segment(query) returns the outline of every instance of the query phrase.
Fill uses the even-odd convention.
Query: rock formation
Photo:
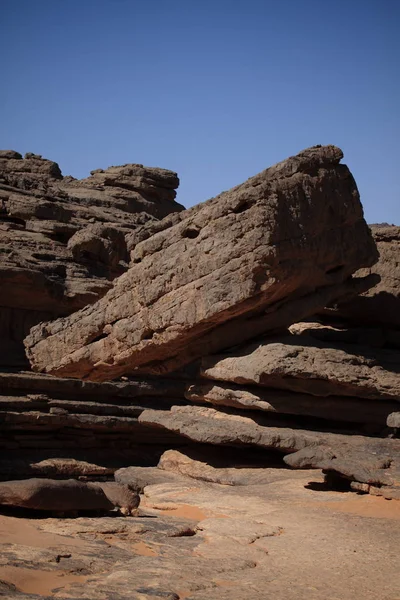
[[[396,319],[399,297],[397,278],[400,227],[374,227],[371,234],[364,220],[356,186],[336,147],[313,147],[207,202],[182,212],[174,200],[177,177],[172,172],[132,165],[95,172],[83,182],[62,177],[57,165],[34,155],[23,158],[9,151],[0,156],[6,251],[0,269],[6,284],[0,292],[0,319],[5,331],[3,361],[13,368],[0,373],[0,447],[8,453],[0,459],[0,478],[31,477],[110,479],[118,468],[135,465],[143,482],[166,449],[194,451],[205,444],[231,450],[232,464],[251,449],[261,453],[268,464],[270,460],[298,469],[324,469],[328,483],[396,499],[400,486],[399,460],[400,328]],[[45,373],[16,372],[21,365],[27,369],[21,341],[30,325],[35,325],[25,343],[34,368]],[[157,477],[168,462],[161,460]]]
[[[53,511],[62,513],[88,511],[110,511],[117,507],[121,510],[122,514],[129,515],[135,511],[139,505],[140,499],[138,494],[130,489],[125,485],[116,482],[94,483],[86,483],[74,479],[60,480],[34,478],[23,480],[0,482],[0,506],[9,506],[27,508],[42,511]]]
[[[351,275],[359,268],[372,266],[378,257],[374,242],[364,220],[355,182],[346,166],[339,164],[343,152],[332,146],[311,148],[257,175],[241,185],[183,213],[168,217],[154,228],[144,226],[135,234],[130,268],[101,300],[65,318],[33,328],[25,343],[33,369],[57,375],[85,378],[101,381],[125,374],[170,372],[200,357],[245,341],[268,331],[284,328],[348,294],[368,289],[375,281],[373,277],[352,282]]]
[[[23,157],[15,151],[0,151],[0,160],[0,366],[28,366],[22,343],[30,328],[41,321],[69,314],[99,299],[110,289],[113,280],[128,268],[129,250],[128,237],[132,230],[149,221],[156,221],[172,212],[180,211],[183,207],[174,201],[179,180],[174,172],[134,164],[93,171],[89,178],[77,181],[71,177],[63,177],[57,163],[30,153]]]
[[[376,273],[380,278],[380,282],[369,290],[362,294],[332,307],[326,308],[323,312],[332,319],[345,320],[364,326],[382,326],[389,342],[400,347],[400,340],[398,331],[400,326],[400,227],[384,225],[384,226],[375,225],[371,228],[380,256],[380,261],[370,268],[360,270],[356,275],[365,276]]]

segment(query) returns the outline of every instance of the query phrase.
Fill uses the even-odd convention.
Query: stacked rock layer
[[[3,200],[4,259],[0,266],[6,282],[0,311],[7,334],[4,354],[15,371],[27,361],[21,347],[22,336],[34,325],[24,344],[35,372],[3,372],[0,377],[0,444],[11,452],[0,464],[1,478],[19,470],[22,475],[59,476],[80,474],[109,476],[118,466],[156,464],[161,453],[171,447],[223,446],[246,452],[255,448],[267,457],[279,456],[292,468],[323,468],[329,482],[394,498],[400,495],[399,391],[400,387],[399,260],[400,228],[366,226],[356,184],[337,147],[313,147],[263,172],[239,186],[185,212],[173,201],[178,180],[172,172],[132,165],[94,172],[88,180],[78,181],[62,177],[56,164],[37,157],[3,153],[0,190]],[[18,331],[11,326],[13,313],[21,319]],[[7,352],[15,341],[18,353]],[[11,251],[10,238],[15,241],[16,255]],[[161,459],[161,469],[169,462]]]

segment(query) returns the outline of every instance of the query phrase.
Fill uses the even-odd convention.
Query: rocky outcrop
[[[130,268],[101,300],[66,318],[33,328],[25,343],[33,369],[54,374],[98,380],[111,379],[127,373],[158,373],[175,370],[197,358],[247,340],[261,333],[285,327],[333,301],[372,285],[375,278],[353,282],[350,277],[358,268],[372,266],[377,259],[376,249],[364,219],[356,185],[347,167],[339,164],[343,152],[332,146],[311,148],[263,172],[237,187],[205,203],[152,226],[141,228],[133,237]]]
[[[357,191],[347,168],[339,164],[340,152],[330,147],[310,149],[206,204],[159,220],[174,207],[175,173],[133,165],[96,171],[85,181],[63,177],[57,165],[32,154],[23,159],[13,151],[0,152],[1,182],[0,244],[5,251],[0,266],[0,367],[0,513],[0,596],[27,599],[55,596],[107,600],[130,598],[175,600],[246,599],[264,600],[267,591],[284,600],[396,596],[398,572],[397,548],[400,489],[400,330],[398,326],[397,234],[372,231],[382,256],[376,266],[374,245],[362,217]],[[54,372],[53,340],[65,342],[67,361],[60,372],[98,379],[124,374],[119,380],[97,382],[18,370],[25,359],[21,341],[29,327],[61,315],[66,319],[34,329],[32,353]],[[69,516],[82,512],[79,519],[50,518],[45,509]],[[68,313],[93,303],[74,316]]]
[[[274,422],[267,418],[253,415],[245,417],[237,414],[231,414],[209,408],[189,407],[172,407],[170,411],[145,410],[139,418],[140,422],[169,430],[184,436],[192,441],[220,446],[246,447],[251,446],[283,452],[285,463],[294,468],[321,468],[326,472],[334,472],[341,478],[357,484],[366,484],[361,490],[365,492],[371,491],[389,498],[398,498],[400,487],[400,471],[398,466],[400,459],[400,440],[338,434],[325,431],[316,431],[299,429],[294,422],[286,421]],[[360,490],[359,485],[354,488]]]
[[[69,314],[100,298],[110,289],[113,279],[126,271],[129,259],[127,237],[132,230],[148,221],[154,221],[183,208],[173,200],[179,181],[175,173],[161,169],[130,165],[95,171],[89,178],[80,181],[69,177],[63,177],[57,163],[44,159],[40,155],[28,154],[24,158],[15,151],[0,151],[0,168],[0,366],[28,366],[22,342],[31,327],[41,321]]]
[[[398,423],[400,388],[400,338],[395,324],[372,319],[368,324],[344,314],[341,308],[364,298],[374,298],[374,291],[367,290],[381,279],[389,297],[396,298],[396,283],[388,283],[389,269],[379,263],[396,260],[395,239],[373,231],[378,244],[385,244],[378,266],[375,244],[363,219],[356,186],[336,147],[314,147],[260,174],[232,190],[187,211],[164,216],[159,206],[171,206],[177,181],[174,173],[132,165],[94,172],[86,181],[63,178],[54,165],[38,157],[0,156],[10,169],[3,168],[3,189],[19,184],[20,195],[48,202],[42,210],[58,209],[50,220],[40,212],[26,221],[24,232],[39,232],[60,247],[72,278],[61,283],[50,271],[31,271],[50,280],[44,288],[49,300],[23,299],[0,310],[0,321],[6,330],[15,314],[19,341],[27,326],[62,313],[64,318],[35,326],[26,343],[35,368],[51,374],[0,372],[0,446],[6,453],[0,460],[0,478],[31,477],[110,479],[118,467],[129,467],[115,477],[136,477],[139,489],[166,482],[166,471],[174,471],[176,486],[188,475],[218,484],[243,485],[246,477],[233,471],[250,449],[263,457],[251,475],[254,485],[262,484],[265,463],[301,469],[323,469],[328,483],[392,498],[398,497]],[[191,457],[207,445],[227,457],[225,464],[203,465],[177,451],[184,446]],[[51,238],[49,222],[70,228],[64,239]],[[88,300],[72,290],[87,290],[91,280],[100,286]],[[78,221],[92,207],[97,216],[83,227]],[[5,354],[14,370],[18,366],[7,344]],[[51,294],[59,284],[58,309]],[[80,308],[79,301],[87,306],[69,316],[73,306]],[[53,374],[81,377],[66,380]],[[73,205],[74,215],[62,217]],[[335,301],[337,308],[322,308]],[[7,211],[14,206],[8,197]],[[309,315],[313,320],[298,322]]]
[[[182,444],[182,440],[168,433],[159,435],[152,429],[138,424],[138,417],[145,408],[168,407],[185,402],[184,397],[185,382],[181,380],[156,380],[124,381],[104,383],[83,382],[79,380],[57,378],[28,372],[20,373],[2,372],[0,376],[0,449],[2,453],[0,460],[0,478],[39,476],[61,477],[82,475],[94,478],[101,476],[109,477],[118,466],[132,464],[154,464],[165,448]]]

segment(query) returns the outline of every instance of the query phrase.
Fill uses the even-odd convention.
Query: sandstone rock
[[[168,407],[172,405],[186,402],[183,397],[185,382],[180,380],[128,380],[102,384],[69,379],[63,379],[31,373],[0,373],[0,449],[3,454],[0,460],[0,479],[18,478],[39,476],[58,477],[94,476],[105,473],[112,474],[117,468],[131,464],[156,464],[161,453],[167,448],[182,444],[182,439],[167,432],[163,434],[138,423],[137,417],[145,408]]]
[[[202,375],[210,379],[257,385],[283,389],[319,396],[351,396],[373,400],[388,399],[398,402],[400,395],[400,352],[352,345],[334,345],[303,336],[294,335],[266,339],[261,342],[242,347],[236,352],[208,357],[203,359]]]
[[[310,320],[309,321],[296,323],[287,328],[291,334],[311,337],[324,342],[329,342],[335,344],[350,344],[358,346],[377,348],[400,349],[400,332],[387,327],[363,325],[361,326],[350,326],[345,321],[341,323],[337,322],[323,323]]]
[[[133,489],[126,485],[113,481],[108,481],[104,482],[97,482],[93,484],[101,488],[107,498],[114,507],[118,507],[123,515],[127,516],[132,515],[130,516],[136,515],[140,502],[140,497],[136,490]]]
[[[158,428],[165,428],[197,442],[219,445],[229,445],[233,446],[252,445],[264,448],[276,449],[286,453],[294,452],[309,446],[318,446],[323,443],[324,435],[328,438],[335,434],[321,434],[311,431],[275,426],[266,418],[256,420],[241,415],[224,413],[211,408],[195,406],[173,406],[170,411],[146,410],[139,416],[139,422]],[[258,421],[263,423],[259,426]]]
[[[390,414],[389,414],[387,418],[387,426],[389,427],[396,428],[400,428],[400,412],[394,412]]]
[[[222,448],[218,448],[218,456],[216,456],[215,447],[202,447],[193,449],[175,450],[169,450],[163,453],[158,464],[158,468],[170,473],[183,475],[197,480],[229,486],[258,485],[265,483],[269,483],[274,480],[269,467],[273,461],[266,454],[261,461],[259,456],[258,461],[249,459],[249,453],[244,452],[242,447],[238,453],[232,448],[224,449],[228,451],[224,453]],[[277,468],[277,477],[279,477],[279,469]]]
[[[100,486],[82,482],[73,479],[65,480],[37,479],[26,479],[28,480],[0,482],[0,505],[18,507],[39,510],[66,512],[84,510],[111,510],[114,506],[104,493]]]
[[[54,374],[98,380],[112,379],[124,373],[172,371],[202,355],[242,342],[263,332],[284,327],[312,313],[329,302],[373,285],[374,279],[353,281],[348,278],[358,268],[371,266],[377,259],[376,249],[364,220],[355,183],[347,167],[339,164],[343,153],[333,146],[311,148],[269,169],[227,192],[182,214],[166,218],[159,226],[140,229],[130,240],[132,265],[101,301],[66,318],[33,328],[25,343],[34,369]]]
[[[125,237],[133,230],[147,221],[160,219],[171,212],[182,210],[182,206],[175,202],[175,189],[179,182],[175,173],[161,169],[146,168],[141,165],[127,165],[110,169],[80,182],[69,177],[62,177],[58,164],[28,152],[24,159],[15,151],[1,151],[0,156],[0,285],[0,366],[27,366],[22,340],[34,324],[68,314],[98,299],[110,289],[112,280],[128,268],[128,255]]]
[[[39,373],[27,372],[0,372],[0,390],[2,395],[18,396],[26,395],[32,400],[47,402],[49,398],[59,398],[72,397],[76,400],[103,402],[113,402],[121,404],[128,403],[134,398],[152,398],[157,397],[157,402],[162,403],[164,398],[178,398],[183,395],[186,384],[185,380],[179,379],[167,379],[163,378],[151,379],[147,378],[133,379],[125,378],[119,381],[98,383],[94,382],[59,378]]]
[[[400,329],[400,323],[400,227],[394,226],[382,226],[376,225],[371,228],[380,256],[379,261],[372,267],[360,270],[356,275],[361,277],[373,273],[379,275],[380,281],[377,285],[364,293],[346,302],[340,302],[332,307],[323,311],[325,317],[339,319],[345,319],[353,323],[373,325],[381,325],[385,327]]]
[[[397,598],[398,558],[396,551],[400,540],[395,503],[355,494],[349,500],[349,495],[327,490],[322,494],[310,485],[322,486],[322,478],[317,471],[292,471],[288,469],[263,469],[267,478],[263,485],[223,486],[186,478],[186,484],[167,483],[148,486],[142,500],[140,517],[127,519],[107,514],[100,519],[83,516],[77,519],[29,519],[0,516],[0,581],[0,592],[4,598],[43,599],[43,587],[47,584],[46,597],[98,600],[177,600],[184,597],[196,600],[266,600],[266,590],[276,598],[288,600],[325,600],[330,597],[351,600],[356,597]],[[35,579],[41,584],[41,596],[33,595]],[[26,546],[27,539],[35,541],[35,545]]]
[[[112,227],[106,227],[101,224],[93,224],[75,233],[68,241],[67,248],[71,251],[74,258],[78,263],[90,259],[101,263],[115,269],[121,261],[128,261],[126,242],[123,232]]]
[[[50,182],[54,180],[62,180],[62,175],[57,163],[43,158],[39,155],[27,153],[23,160],[19,153],[12,151],[6,151],[0,157],[0,181],[6,185],[26,190],[37,189],[46,192]]]
[[[306,393],[274,389],[268,389],[251,385],[240,385],[209,382],[201,383],[189,384],[185,394],[186,399],[199,403],[211,404],[215,407],[223,406],[244,410],[257,410],[269,412],[308,416],[333,421],[339,421],[359,423],[369,423],[384,426],[391,411],[396,410],[398,403],[394,400],[390,402],[381,400],[375,402],[344,396],[316,396]]]
[[[35,478],[31,479],[0,482],[0,506],[10,506],[29,509],[61,512],[82,511],[109,511],[117,506],[124,515],[134,514],[140,502],[139,495],[127,486],[116,482],[106,482],[86,483],[73,479],[63,480],[41,479]]]
[[[155,427],[162,427],[175,432],[197,442],[217,445],[238,447],[245,446],[253,446],[277,450],[285,454],[284,461],[293,468],[320,468],[326,471],[334,472],[347,479],[381,486],[388,486],[388,490],[400,486],[400,440],[392,439],[384,439],[355,435],[347,435],[335,433],[303,430],[282,425],[277,427],[266,418],[250,418],[239,415],[223,413],[210,408],[196,407],[172,407],[170,411],[145,410],[139,417],[139,421]]]
[[[400,451],[400,440],[382,440],[359,437],[346,443],[342,446],[339,444],[321,449],[308,448],[284,457],[285,463],[294,468],[321,468],[327,475],[327,482],[335,485],[342,480],[360,484],[352,488],[377,495],[382,495],[389,499],[400,499],[400,469],[399,465]]]
[[[114,476],[116,481],[121,484],[125,485],[139,493],[144,492],[146,487],[167,484],[179,485],[181,488],[185,486],[190,490],[190,482],[179,473],[167,472],[166,471],[156,467],[145,467],[131,466],[116,470]]]
[[[113,476],[115,470],[112,466],[99,464],[101,459],[97,452],[97,462],[90,462],[86,460],[77,459],[69,457],[48,457],[50,452],[46,451],[47,458],[38,455],[38,451],[30,452],[28,458],[25,452],[23,457],[15,451],[7,457],[0,458],[0,476],[2,480],[18,479],[22,479],[35,477],[55,479],[85,479],[97,480],[104,478],[108,479]]]

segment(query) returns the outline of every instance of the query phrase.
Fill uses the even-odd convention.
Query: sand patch
[[[208,515],[199,508],[197,506],[185,504],[174,504],[153,505],[152,508],[159,511],[168,512],[171,516],[175,516],[193,520],[200,521],[208,518]]]
[[[45,571],[12,566],[0,566],[0,580],[15,585],[18,590],[25,593],[41,595],[46,596],[51,595],[52,591],[59,588],[63,589],[72,583],[79,582],[83,582],[87,580],[89,576],[82,576],[75,575],[62,571]]]
[[[80,547],[85,546],[85,541],[61,535],[44,532],[37,528],[27,519],[4,516],[0,516],[0,544],[18,544],[26,546],[35,547],[46,548],[62,546],[69,546]]]
[[[359,496],[341,501],[329,501],[315,503],[319,506],[341,512],[349,513],[364,517],[393,519],[397,520],[400,519],[400,501],[394,500],[388,500],[382,497],[378,497],[366,495],[364,496]]]
[[[159,554],[152,548],[144,542],[140,541],[133,544],[132,547],[135,553],[141,556],[145,556],[150,557],[159,556]]]

